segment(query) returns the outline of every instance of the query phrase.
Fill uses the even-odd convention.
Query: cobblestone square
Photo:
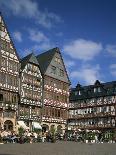
[[[62,141],[64,142],[49,143],[45,143],[27,144],[6,144],[0,145],[0,155],[116,155],[116,144],[110,144],[106,143],[102,144],[86,144],[74,142],[68,142]]]

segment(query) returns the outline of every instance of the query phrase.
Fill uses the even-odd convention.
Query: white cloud
[[[60,17],[54,13],[50,12],[49,12],[46,10],[42,11],[40,10],[37,2],[32,0],[1,0],[0,3],[1,8],[7,9],[6,10],[6,11],[13,14],[13,15],[26,17],[27,18],[31,18],[35,19],[36,23],[38,23],[45,27],[49,28],[53,26],[53,23],[61,22],[62,21]]]
[[[84,81],[86,85],[93,84],[95,84],[93,83],[97,80],[100,80],[101,76],[99,72],[100,72],[100,66],[98,65],[94,66],[94,67],[89,65],[85,65],[78,71],[73,71],[70,73],[70,77],[73,79],[77,79],[77,81],[82,80]]]
[[[89,40],[80,39],[74,40],[73,41],[63,46],[65,47],[63,49],[65,53],[75,59],[79,59],[87,61],[87,60],[91,60],[92,59],[101,52],[103,48],[101,43],[97,43]]]
[[[34,42],[37,43],[32,47],[33,49],[34,50],[47,50],[54,47],[54,45],[51,41],[43,32],[35,30],[36,29],[29,29],[28,33],[29,31],[29,39]]]
[[[116,77],[116,64],[112,64],[111,66],[110,64],[110,71],[112,75]]]
[[[64,58],[64,62],[67,68],[70,68],[76,65],[75,61],[67,59]]]
[[[33,29],[29,29],[29,36],[30,40],[34,41],[39,43],[44,41],[45,41],[45,42],[50,40],[46,37],[48,36],[45,36],[43,32],[34,30]]]
[[[108,45],[107,44],[106,49],[112,56],[116,56],[116,45]]]
[[[40,50],[39,51],[41,50],[44,51],[42,50],[46,51],[50,49],[54,48],[54,44],[50,42],[42,42],[41,44],[37,44],[32,47],[32,49],[36,50]]]
[[[21,32],[17,31],[16,30],[13,34],[14,39],[18,41],[18,42],[22,42],[22,36]]]

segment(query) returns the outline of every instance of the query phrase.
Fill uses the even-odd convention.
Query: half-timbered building
[[[37,56],[38,61],[40,65],[41,70],[43,75],[44,90],[43,97],[43,105],[42,122],[43,130],[51,130],[54,126],[58,133],[59,132],[63,132],[63,128],[65,131],[65,129],[67,122],[68,111],[69,95],[69,89],[70,83],[66,70],[61,53],[59,49],[58,48],[54,48],[50,50]]]
[[[101,83],[97,80],[94,85],[84,86],[79,85],[81,84],[77,84],[76,88],[71,89],[70,100],[69,108],[69,112],[68,125],[71,130],[77,130],[78,132],[78,129],[83,130],[96,130],[101,132],[110,131],[116,130],[116,81],[104,83]]]
[[[34,123],[38,123],[38,127],[41,121],[41,117],[42,99],[42,77],[41,72],[39,66],[39,64],[34,54],[32,53],[21,59],[21,64],[20,81],[20,97],[19,112],[19,116],[18,120],[22,121],[27,125],[25,126],[29,126],[30,130],[32,130]]]
[[[4,129],[5,130],[15,130],[16,126],[16,119],[18,104],[18,100],[19,96],[18,93],[19,75],[19,59],[16,50],[12,41],[6,25],[2,16],[1,14],[0,16],[0,128]]]

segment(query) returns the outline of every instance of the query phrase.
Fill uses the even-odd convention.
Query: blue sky
[[[59,47],[62,53],[72,86],[75,86],[78,82],[83,85],[93,84],[95,81],[97,79],[103,82],[113,81],[116,80],[116,0],[73,0],[69,1],[65,0],[61,0],[57,1],[53,0],[45,1],[47,0],[19,0],[21,1],[13,0],[0,0],[0,9],[4,17],[9,30],[14,42],[16,48],[21,58],[33,51],[37,54],[41,53],[55,47]]]

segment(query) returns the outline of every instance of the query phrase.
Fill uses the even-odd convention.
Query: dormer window
[[[94,93],[98,92],[97,91],[97,88],[94,88]]]
[[[82,92],[78,91],[78,94],[81,95],[81,93]]]
[[[101,88],[99,86],[98,88],[98,92],[101,92]]]
[[[101,92],[101,88],[99,86],[98,88],[94,88],[94,93],[99,92]]]
[[[81,91],[75,91],[75,95],[81,95]]]

